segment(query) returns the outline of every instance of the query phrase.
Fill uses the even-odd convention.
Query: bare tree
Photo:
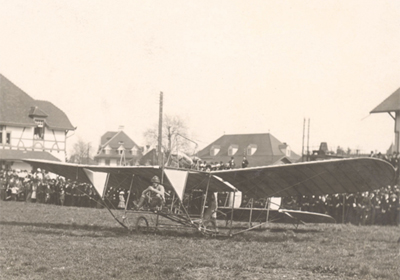
[[[188,128],[185,121],[180,116],[176,115],[164,115],[163,122],[163,126],[162,145],[165,153],[169,154],[173,151],[179,150],[180,151],[187,151],[190,146],[190,142],[184,138],[188,138]],[[155,146],[158,144],[158,125],[155,125],[154,127],[145,131],[144,135],[146,140],[148,144]],[[182,135],[184,137],[178,137]]]
[[[93,150],[90,142],[86,142],[79,138],[77,142],[73,144],[71,155],[69,161],[70,162],[72,162],[82,164],[89,164],[90,159],[92,159],[92,154]]]

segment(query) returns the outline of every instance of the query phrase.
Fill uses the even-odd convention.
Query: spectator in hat
[[[65,190],[64,186],[61,186],[60,188],[59,197],[60,205],[63,206],[64,206],[65,202]]]
[[[230,161],[229,162],[230,169],[234,169],[236,164],[235,163],[234,157],[232,156]]]
[[[15,182],[12,188],[11,189],[11,199],[14,201],[18,201],[19,199],[19,197],[23,195],[23,185],[19,177],[17,175],[15,178]]]
[[[46,187],[45,192],[45,202],[46,204],[50,204],[52,203],[52,199],[53,191],[50,184],[49,183]]]
[[[32,184],[31,175],[27,175],[24,180],[24,184],[26,196],[25,201],[27,202],[31,202],[32,192]]]

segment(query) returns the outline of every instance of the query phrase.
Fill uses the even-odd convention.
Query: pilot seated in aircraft
[[[141,209],[144,203],[147,202],[151,210],[157,207],[161,207],[162,205],[165,201],[165,192],[164,188],[160,183],[158,176],[154,176],[151,180],[152,184],[152,186],[150,186],[143,191],[140,199],[138,204],[137,205],[134,201],[134,208],[137,210]]]

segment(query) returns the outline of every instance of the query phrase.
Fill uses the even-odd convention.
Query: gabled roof
[[[51,102],[42,100],[36,100],[35,99],[34,104],[40,108],[49,115],[45,120],[45,123],[51,128],[55,128],[69,130],[73,130],[75,129],[70,122],[68,118],[64,112],[52,104]]]
[[[113,131],[109,131],[107,132],[103,135],[101,137],[100,144],[103,148],[104,147],[108,144],[106,143],[109,142],[118,132]]]
[[[108,145],[113,149],[118,149],[122,144],[125,149],[131,149],[136,146],[136,147],[140,147],[122,130],[117,132],[112,132],[110,131],[105,133],[101,138],[101,144],[100,142],[101,147],[105,147]]]
[[[235,156],[243,156],[245,151],[251,143],[257,145],[257,149],[253,156],[264,155],[283,156],[284,154],[281,149],[284,147],[284,143],[280,142],[279,140],[269,133],[261,133],[259,134],[240,134],[224,135],[219,138],[197,153],[199,157],[210,155],[210,150],[212,146],[219,146],[220,150],[217,156],[228,156],[228,150],[231,145],[237,145],[238,150]]]
[[[300,157],[291,150],[291,157],[287,157],[284,151],[287,145],[279,141],[279,140],[269,133],[262,133],[258,134],[240,134],[224,135],[219,138],[198,152],[198,157],[204,160],[207,160],[228,162],[230,158],[228,152],[230,145],[235,145],[238,151],[234,154],[236,161],[240,160],[243,155],[247,155],[249,162],[249,166],[256,166],[274,164],[281,161],[285,162],[288,160],[292,162],[297,160]],[[250,156],[246,154],[247,148],[252,144],[258,146],[254,154]],[[214,156],[210,156],[210,151],[213,146],[217,146],[219,148],[219,152]],[[237,167],[242,162],[236,162]]]
[[[387,98],[380,104],[369,113],[376,113],[389,112],[400,111],[400,88],[399,88],[392,94]]]
[[[36,125],[33,117],[40,117],[44,119],[47,126],[54,129],[71,130],[75,129],[64,112],[50,102],[47,101],[35,100],[15,85],[0,73],[0,124],[6,125],[25,126],[34,126]]]

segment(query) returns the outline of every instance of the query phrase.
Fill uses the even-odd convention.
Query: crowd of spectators
[[[367,192],[350,194],[339,194],[320,196],[309,196],[287,197],[283,198],[282,207],[288,209],[300,210],[327,214],[333,217],[337,222],[348,223],[359,225],[400,225],[400,201],[399,162],[400,154],[395,152],[389,155],[385,155],[371,151],[370,157],[378,158],[387,161],[392,164],[396,171],[397,177],[397,184],[393,186],[388,186],[371,192]]]
[[[198,160],[194,160],[193,164],[191,167],[191,169],[203,171],[210,171],[225,170],[239,168],[244,168],[248,167],[249,163],[246,157],[244,156],[240,166],[236,164],[234,157],[230,157],[232,158],[227,162],[225,163],[222,161],[218,162],[218,161],[214,162],[210,161],[212,162],[203,161],[199,159]]]
[[[392,164],[395,169],[398,170],[400,161],[400,153],[394,152],[392,154],[386,155],[379,152],[378,153],[374,153],[372,150],[369,156],[372,157],[381,159],[387,161]]]
[[[338,223],[349,223],[357,225],[400,225],[400,205],[399,201],[400,193],[400,189],[398,185],[385,187],[375,191],[351,194],[339,194],[319,196],[309,196],[287,197],[283,198],[282,204],[281,208],[313,212],[331,215]]]
[[[49,172],[38,169],[35,171],[29,172],[25,170],[0,170],[0,199],[4,201],[8,200],[50,204],[65,206],[92,207],[97,207],[98,195],[93,186],[83,183],[79,183],[75,181],[67,180],[60,176],[51,179]]]

